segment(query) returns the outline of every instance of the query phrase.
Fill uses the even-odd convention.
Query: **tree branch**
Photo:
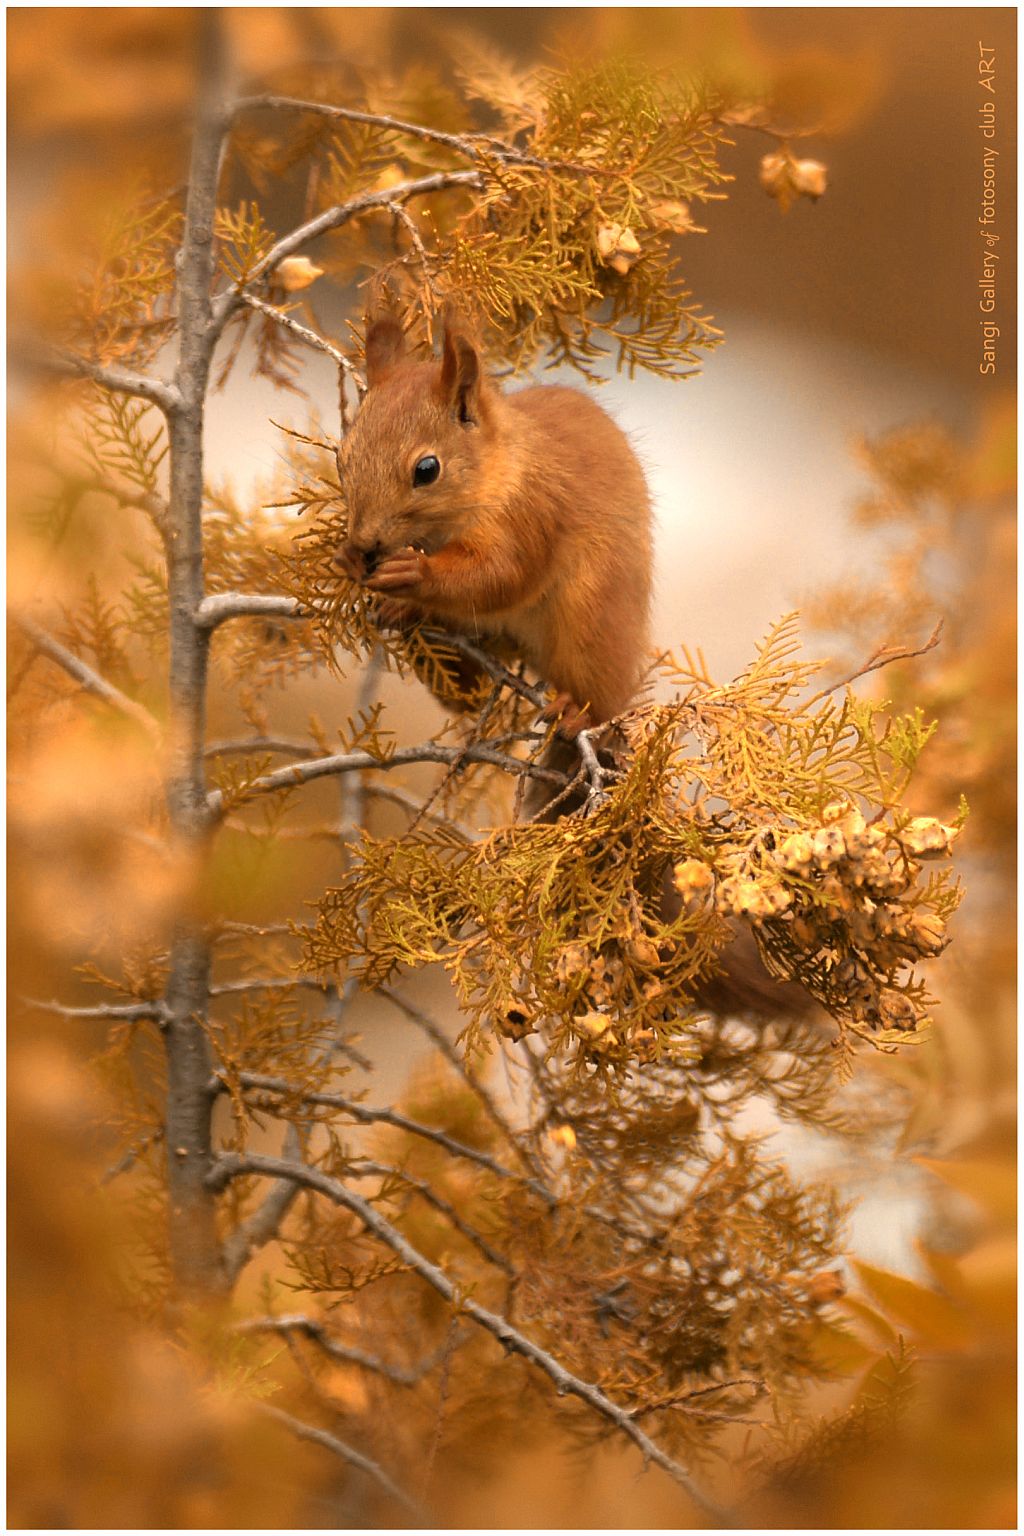
[[[456,134],[407,122],[389,115],[277,95],[268,95],[240,98],[236,104],[236,112],[268,109],[297,111],[375,126],[423,140],[440,144],[475,161],[488,160],[537,169],[573,171],[580,175],[591,177],[611,174],[603,168],[570,161],[554,160],[536,156],[485,133]]]
[[[229,592],[212,594],[203,598],[196,607],[193,616],[196,627],[201,630],[210,631],[232,618],[247,617],[274,617],[292,619],[300,619],[311,616],[295,599],[284,596]]]
[[[414,763],[435,763],[439,764],[488,763],[512,774],[540,779],[563,787],[569,782],[565,774],[511,756],[483,743],[458,747],[429,742],[412,748],[397,749],[384,758],[362,751],[332,755],[291,764],[259,777],[246,787],[244,799],[297,787],[322,777],[371,769],[384,771]],[[206,797],[210,818],[217,818],[223,814],[224,797],[221,791],[215,789]]]
[[[266,1403],[256,1402],[252,1405],[260,1412],[284,1425],[298,1438],[320,1445],[351,1465],[368,1474],[391,1497],[420,1521],[424,1519],[423,1511],[383,1470],[377,1463],[327,1431],[304,1423],[286,1412]]]
[[[205,404],[216,334],[212,321],[211,292],[215,270],[214,231],[220,171],[228,119],[224,102],[227,72],[220,14],[214,8],[197,11],[199,81],[182,238],[176,261],[178,348],[175,378],[180,404],[168,419],[170,479],[167,541],[170,655],[168,680],[171,723],[171,757],[166,794],[173,837],[198,862],[202,857],[209,830],[204,755],[209,637],[193,620],[204,596],[203,455]],[[181,1294],[188,1299],[207,1299],[226,1285],[215,1205],[205,1182],[212,1160],[212,1102],[206,1089],[212,1065],[206,1022],[210,963],[210,946],[196,913],[186,905],[177,913],[170,948],[170,966],[166,997],[171,1017],[164,1034],[167,1068],[166,1114],[171,1266]]]
[[[212,1187],[221,1188],[233,1178],[247,1174],[292,1178],[353,1213],[370,1232],[447,1301],[500,1342],[507,1354],[518,1353],[551,1379],[559,1395],[574,1395],[611,1423],[640,1449],[645,1460],[660,1466],[718,1525],[733,1526],[733,1518],[694,1484],[688,1471],[651,1440],[627,1411],[608,1398],[596,1385],[578,1377],[501,1315],[492,1312],[461,1292],[439,1266],[420,1253],[378,1210],[344,1184],[312,1168],[297,1169],[279,1160],[254,1154],[221,1158],[211,1177]]]
[[[62,347],[44,350],[34,349],[25,360],[44,371],[58,376],[86,378],[113,392],[144,399],[156,406],[169,418],[181,407],[181,396],[175,385],[114,364],[104,364],[88,359]]]
[[[284,1179],[275,1183],[259,1207],[225,1240],[222,1258],[223,1266],[229,1284],[233,1284],[245,1266],[258,1250],[277,1237],[281,1224],[299,1193],[299,1185],[292,1180]],[[283,1146],[283,1155],[286,1162],[301,1164],[302,1147],[296,1128],[290,1124],[286,1128]]]
[[[309,1091],[281,1079],[242,1071],[237,1078],[242,1087],[292,1098],[301,1103],[340,1110],[363,1124],[386,1124],[436,1144],[453,1156],[471,1161],[502,1178],[523,1184],[552,1209],[557,1203],[556,1197],[537,1179],[510,1170],[484,1152],[460,1142],[443,1131],[420,1123],[390,1108],[371,1108],[338,1094]],[[213,1077],[207,1090],[215,1094],[223,1090],[224,1085],[220,1077]]]
[[[26,998],[22,1002],[29,1008],[69,1018],[129,1022],[152,1020],[163,1025],[168,1022],[169,1012],[166,1003],[161,1000],[128,1005],[68,1006],[54,1000],[48,1001]]]
[[[944,618],[940,617],[928,639],[917,647],[902,645],[881,645],[861,664],[845,677],[814,695],[807,703],[806,709],[829,695],[867,675],[899,660],[909,659],[926,654],[939,644],[944,626]]]
[[[462,1219],[455,1207],[437,1192],[425,1181],[411,1174],[404,1169],[368,1160],[360,1160],[359,1165],[351,1170],[354,1177],[373,1176],[400,1180],[448,1220],[452,1226],[476,1248],[488,1262],[500,1269],[509,1277],[513,1277],[516,1272],[509,1260],[501,1254],[474,1228]]]
[[[358,1366],[383,1376],[399,1386],[414,1386],[440,1363],[445,1352],[444,1348],[435,1351],[414,1367],[408,1368],[397,1366],[355,1347],[343,1344],[333,1338],[318,1320],[303,1314],[289,1314],[278,1317],[270,1316],[246,1320],[236,1325],[234,1331],[245,1334],[267,1332],[285,1335],[294,1332],[303,1334],[333,1360]]]
[[[241,299],[243,304],[263,314],[275,322],[296,335],[310,346],[329,355],[339,367],[362,385],[362,377],[347,356],[310,328],[295,320],[292,316],[247,292],[242,292]]]
[[[89,693],[101,699],[119,713],[139,724],[157,744],[163,740],[163,731],[158,721],[146,708],[130,698],[66,648],[46,631],[24,616],[14,615],[14,621],[40,652],[51,659],[73,678]]]
[[[253,269],[249,278],[250,285],[271,271],[282,260],[324,234],[341,226],[365,212],[454,187],[483,187],[483,177],[476,171],[438,172],[409,181],[383,191],[364,193],[344,204],[336,205],[282,237]],[[214,303],[212,317],[213,334],[218,335],[229,318],[245,301],[244,292],[234,288],[221,294]]]
[[[209,758],[234,755],[285,754],[294,757],[315,757],[316,749],[302,742],[287,738],[267,737],[256,737],[247,738],[235,738],[208,742],[204,748],[204,757]]]

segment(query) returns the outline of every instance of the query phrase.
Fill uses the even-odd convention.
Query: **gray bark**
[[[198,866],[205,854],[209,820],[205,782],[204,745],[209,633],[195,624],[194,615],[204,596],[202,508],[204,407],[214,343],[211,321],[211,289],[214,273],[214,217],[225,132],[224,69],[218,13],[199,11],[200,81],[182,243],[177,262],[179,345],[175,382],[179,402],[169,416],[170,468],[169,528],[170,662],[169,686],[171,725],[168,807],[174,835]],[[213,1102],[207,1089],[212,1065],[205,1027],[208,1002],[210,954],[197,914],[183,913],[178,920],[171,949],[165,1038],[168,1078],[166,1141],[168,1156],[170,1248],[173,1271],[182,1297],[194,1299],[220,1292],[226,1284],[213,1199],[205,1183],[211,1167]]]

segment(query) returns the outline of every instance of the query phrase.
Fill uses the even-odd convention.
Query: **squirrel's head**
[[[466,323],[448,311],[441,358],[424,362],[407,359],[404,334],[398,318],[390,313],[369,317],[366,334],[367,392],[351,430],[338,449],[339,478],[348,515],[348,543],[345,550],[350,568],[370,574],[383,557],[411,545],[430,553],[454,538],[479,508],[483,495],[483,470],[494,435],[495,394],[483,374],[478,344]]]

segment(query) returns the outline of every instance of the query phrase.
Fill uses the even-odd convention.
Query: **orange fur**
[[[586,393],[559,386],[537,386],[507,395],[484,377],[476,345],[466,327],[449,320],[441,361],[406,361],[400,330],[390,315],[369,322],[367,336],[370,388],[352,429],[339,451],[339,468],[349,515],[349,540],[340,557],[348,570],[389,599],[389,617],[426,615],[469,635],[503,634],[564,699],[560,704],[564,732],[603,722],[628,707],[641,678],[647,651],[652,557],[651,508],[643,471],[624,433]],[[414,486],[414,465],[428,454],[440,459],[441,473],[433,484]]]

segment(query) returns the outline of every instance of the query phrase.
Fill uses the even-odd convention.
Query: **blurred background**
[[[809,650],[859,659],[880,639],[919,642],[944,613],[944,645],[878,687],[905,707],[918,702],[943,722],[922,786],[922,811],[949,817],[963,787],[973,807],[962,864],[969,893],[939,979],[945,1006],[929,1058],[881,1062],[918,1101],[904,1157],[880,1147],[878,1165],[836,1169],[830,1147],[792,1144],[788,1154],[805,1171],[837,1177],[863,1201],[851,1227],[856,1254],[884,1270],[935,1280],[918,1247],[922,1239],[960,1266],[944,1278],[960,1323],[922,1327],[931,1391],[883,1470],[777,1500],[772,1523],[1012,1526],[1012,1391],[1014,652],[1016,12],[1011,8],[430,9],[237,7],[225,15],[240,73],[260,79],[314,60],[385,72],[442,58],[457,27],[492,40],[524,66],[583,46],[640,53],[720,78],[771,78],[799,115],[823,125],[799,147],[828,166],[828,192],[782,211],[757,182],[765,141],[739,130],[722,160],[737,179],[685,243],[686,278],[727,339],[685,383],[611,377],[600,397],[631,435],[648,470],[658,513],[657,643],[702,648],[713,676],[734,676],[773,620],[795,606],[806,612]],[[15,1034],[12,1082],[14,1201],[12,1467],[15,1524],[134,1524],[136,1505],[116,1492],[122,1447],[165,1500],[155,1524],[308,1524],[295,1465],[286,1479],[254,1472],[265,1458],[241,1451],[235,1409],[207,1393],[157,1334],[125,1332],[105,1302],[121,1282],[117,1201],[97,1211],[55,1193],[103,1170],[105,1153],[82,1106],[104,1107],[82,1064],[99,1039],[31,1020]],[[75,220],[127,169],[161,163],[166,185],[183,176],[195,13],[188,8],[42,8],[8,11],[11,333],[38,319],[42,275],[75,245]],[[70,966],[134,899],[131,870],[120,869],[97,918],[81,908],[67,840],[82,805],[113,800],[101,754],[22,761],[13,739],[12,977],[20,991],[60,993]],[[311,403],[329,423],[337,392],[333,369],[313,353],[303,360],[306,402],[239,371],[209,406],[209,475],[257,504],[283,460],[275,421],[306,428]],[[531,1449],[528,1497],[516,1461],[486,1493],[502,1524],[672,1524],[671,1504],[635,1497],[612,1453],[586,1491]],[[78,576],[73,543],[41,576],[26,539],[46,399],[17,371],[12,381],[11,588],[58,604]],[[985,142],[998,149],[997,371],[982,375],[979,218]],[[325,859],[282,883],[270,873],[253,882],[251,913],[265,918],[331,878]],[[278,701],[282,730],[317,708],[344,718],[352,699],[339,683],[302,685]],[[396,1089],[407,1068],[408,1033],[368,1009],[366,1028]],[[322,331],[337,335],[353,295],[320,282],[310,296]],[[418,684],[387,680],[410,733],[437,718]],[[995,60],[996,138],[980,135],[979,43]],[[181,1480],[205,1433],[229,1448],[218,1470]],[[279,230],[295,221],[295,207],[270,188],[263,212]],[[92,537],[117,573],[119,530],[93,528]],[[73,1494],[41,1495],[64,1457]],[[141,1413],[114,1404],[111,1360]],[[79,1403],[106,1403],[94,1426],[81,1425]],[[141,763],[130,787],[141,799],[154,790]],[[44,788],[28,806],[17,783]]]

